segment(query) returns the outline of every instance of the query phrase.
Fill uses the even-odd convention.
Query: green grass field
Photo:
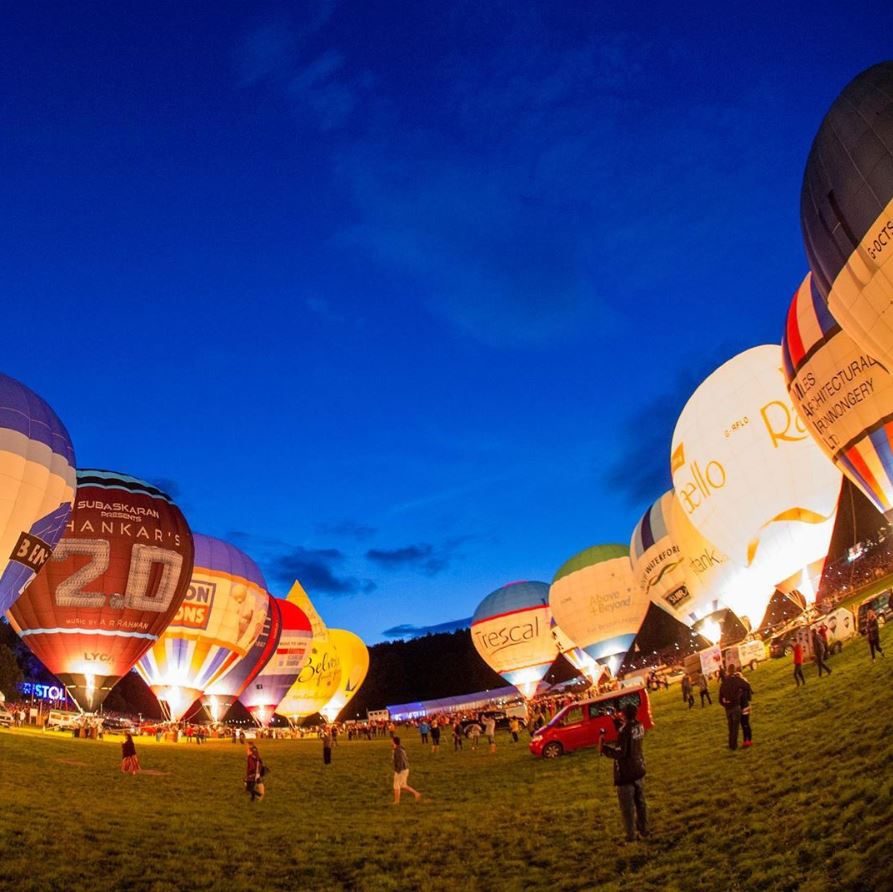
[[[753,750],[727,751],[723,711],[717,706],[687,711],[677,687],[652,697],[656,727],[646,738],[647,788],[653,835],[647,842],[620,846],[621,830],[609,763],[589,750],[549,762],[533,760],[526,747],[500,735],[497,753],[444,748],[434,757],[411,730],[404,732],[411,763],[410,781],[425,797],[392,806],[389,742],[341,742],[326,769],[318,741],[262,742],[261,752],[271,769],[266,800],[251,804],[243,792],[244,748],[221,742],[200,746],[137,740],[144,773],[135,778],[119,774],[119,738],[91,741],[36,731],[0,731],[0,774],[3,816],[0,825],[0,888],[21,890],[320,889],[500,889],[820,890],[893,888],[893,709],[890,705],[893,655],[871,664],[865,642],[858,639],[832,660],[833,676],[819,680],[808,665],[806,688],[795,690],[788,659],[762,664],[750,677],[755,690]],[[893,634],[885,628],[882,641],[893,649]]]

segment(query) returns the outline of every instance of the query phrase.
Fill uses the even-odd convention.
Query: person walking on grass
[[[509,728],[512,738],[513,743],[519,743],[520,720],[516,717],[511,717],[509,724]]]
[[[874,662],[876,652],[881,654],[882,658],[885,655],[880,643],[880,627],[876,611],[872,609],[868,613],[866,623],[867,638],[870,649],[871,658]]]
[[[751,685],[744,677],[742,668],[739,667],[735,675],[739,682],[740,688],[740,699],[741,715],[740,720],[743,740],[742,745],[745,749],[752,746],[752,731],[750,722],[751,708],[751,703],[753,692]]]
[[[687,703],[689,710],[693,707],[695,702],[693,694],[692,685],[690,677],[687,674],[683,676],[681,684],[682,695],[683,701]]]
[[[125,739],[122,743],[122,758],[121,769],[122,773],[135,775],[140,771],[140,766],[134,742],[130,733],[125,733]]]
[[[797,641],[793,643],[792,649],[795,681],[798,688],[801,684],[805,685],[806,681],[802,671],[803,653],[801,642]]]
[[[637,719],[637,708],[635,704],[626,704],[621,714],[622,725],[616,742],[603,742],[604,730],[599,740],[599,752],[614,761],[614,784],[617,790],[619,805],[628,843],[633,842],[638,838],[648,837],[647,812],[644,785],[646,771],[642,743],[644,736],[644,727]]]
[[[825,640],[818,629],[813,629],[811,635],[814,654],[814,660],[818,669],[818,676],[821,677],[823,670],[829,675],[831,674],[831,669],[825,662],[825,657],[827,654],[827,646]]]
[[[701,708],[703,709],[705,698],[708,704],[712,705],[712,700],[709,689],[709,683],[705,674],[703,673],[699,673],[697,681],[699,691]]]
[[[394,796],[393,805],[399,805],[402,791],[405,790],[413,794],[416,800],[421,799],[422,794],[408,785],[409,763],[405,749],[402,747],[399,736],[393,736],[392,741],[392,751],[394,774],[393,782]]]
[[[245,787],[249,795],[252,802],[262,799],[265,794],[265,787],[264,778],[266,770],[256,745],[251,743],[248,747]]]

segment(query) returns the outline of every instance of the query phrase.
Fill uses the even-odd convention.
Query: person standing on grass
[[[256,799],[262,799],[265,793],[264,775],[266,771],[256,745],[251,743],[248,747],[245,787],[250,796],[252,803]]]
[[[645,732],[643,726],[637,719],[637,706],[629,702],[623,709],[621,716],[622,725],[616,742],[606,743],[601,736],[599,742],[599,752],[614,760],[614,783],[617,790],[619,805],[628,843],[636,841],[636,830],[640,839],[648,836],[646,800],[643,781],[646,773],[642,744]]]
[[[489,745],[489,750],[492,754],[496,751],[495,736],[495,718],[491,715],[487,715],[484,720],[484,732],[487,737]]]
[[[436,716],[432,721],[430,730],[432,747],[431,745],[432,753],[436,754],[439,750],[441,733],[440,721]]]
[[[512,738],[513,743],[518,743],[519,739],[520,723],[517,717],[511,717],[509,724],[509,728]]]
[[[719,703],[725,708],[728,728],[728,745],[731,750],[736,750],[738,746],[738,734],[741,721],[741,701],[743,688],[745,684],[736,675],[720,670],[721,682],[719,692]]]
[[[323,749],[323,760],[325,765],[331,764],[332,756],[333,740],[332,729],[328,726],[324,726],[322,735]]]
[[[752,746],[752,731],[750,722],[751,706],[753,691],[751,686],[744,676],[742,668],[739,667],[735,675],[740,685],[741,726],[743,739],[742,746],[748,748]]]
[[[884,656],[884,653],[880,643],[880,628],[878,618],[876,613],[873,609],[868,612],[866,623],[867,638],[870,649],[871,658],[874,662],[876,652]]]
[[[406,790],[414,795],[416,800],[420,799],[422,794],[408,785],[409,763],[405,749],[402,747],[399,736],[393,736],[392,741],[392,751],[394,774],[393,784],[394,794],[393,805],[399,805],[402,791]]]
[[[683,701],[687,703],[689,710],[693,707],[695,702],[693,693],[691,679],[687,674],[683,676],[681,684],[682,695]]]
[[[477,750],[478,742],[481,732],[481,727],[477,721],[473,721],[468,727],[467,731],[469,739],[471,740],[472,750]]]
[[[827,646],[825,640],[818,629],[812,629],[812,642],[815,662],[818,669],[818,675],[821,677],[823,670],[830,675],[832,670],[827,665],[824,660],[827,653]]]
[[[699,673],[697,682],[699,691],[701,708],[703,709],[705,698],[708,704],[712,705],[712,700],[709,689],[709,683],[706,676],[703,672]]]
[[[461,720],[457,718],[452,726],[452,730],[454,747],[454,751],[461,751],[463,748],[463,737]]]
[[[122,758],[121,769],[122,773],[135,775],[139,772],[140,768],[135,746],[132,736],[129,732],[125,734],[125,739],[122,743]]]
[[[419,725],[419,730],[421,737],[421,741],[423,745],[427,745],[429,741],[429,736],[430,726],[426,719],[422,719]]]
[[[793,654],[794,676],[798,689],[801,684],[806,684],[802,669],[803,655],[803,648],[799,641],[795,641],[792,650]]]

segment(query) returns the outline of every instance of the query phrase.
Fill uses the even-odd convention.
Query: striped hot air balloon
[[[549,605],[549,586],[544,582],[522,581],[507,584],[486,596],[477,607],[472,618],[471,635],[475,648],[487,664],[518,689],[525,698],[531,698],[558,655],[556,640],[552,633],[552,617]]]
[[[74,512],[50,560],[9,611],[11,624],[39,659],[55,674],[82,709],[92,712],[100,705],[116,681],[155,643],[181,605],[193,570],[193,538],[184,516],[166,493],[145,482],[116,472],[83,469],[77,473],[78,485]]]
[[[867,352],[838,324],[817,292],[814,277],[808,273],[794,296],[788,314],[782,346],[785,376],[790,397],[804,425],[820,448],[855,485],[884,513],[893,511],[893,376],[880,362]]]
[[[258,724],[265,727],[269,724],[280,703],[299,676],[301,671],[308,662],[313,634],[310,619],[297,605],[281,599],[270,599],[276,602],[281,618],[281,631],[275,650],[268,662],[242,692],[239,699]]]
[[[269,603],[265,580],[259,568],[249,556],[231,544],[207,535],[195,534],[195,564],[187,593],[180,608],[161,637],[137,664],[138,671],[159,699],[165,704],[173,720],[179,720],[202,693],[246,655],[263,630]]]
[[[0,613],[5,612],[48,559],[60,537],[70,516],[76,487],[75,459],[71,442],[65,427],[50,407],[30,389],[14,379],[0,373]]]

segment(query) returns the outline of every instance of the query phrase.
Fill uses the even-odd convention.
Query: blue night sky
[[[275,595],[299,577],[329,624],[354,629],[370,642],[467,618],[486,593],[513,579],[545,579],[571,555],[592,544],[626,541],[642,511],[669,486],[669,442],[676,416],[699,379],[741,348],[779,340],[787,306],[806,269],[799,227],[799,187],[810,142],[830,101],[856,72],[890,55],[888,3],[771,5],[771,14],[700,4],[511,3],[344,3],[6,3],[0,46],[0,197],[3,370],[44,395],[70,429],[80,466],[119,470],[167,486],[196,530],[230,539],[259,561]]]

